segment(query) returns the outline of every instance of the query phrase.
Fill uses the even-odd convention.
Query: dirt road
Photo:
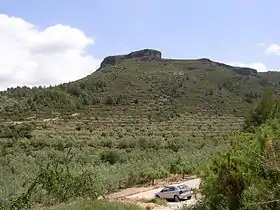
[[[149,200],[154,198],[155,193],[160,191],[162,188],[163,187],[159,188],[158,188],[135,194],[127,196],[126,198],[128,199],[137,200],[143,200],[141,199]],[[190,200],[185,201],[176,203],[177,202],[168,202],[168,203],[167,207],[159,207],[155,209],[157,210],[164,210],[181,208],[181,207],[186,205],[187,206],[195,204],[197,201],[197,200],[194,195]],[[201,179],[197,178],[196,179],[192,179],[184,182],[179,183],[181,184],[185,184],[191,187],[192,188],[198,189],[201,181]]]

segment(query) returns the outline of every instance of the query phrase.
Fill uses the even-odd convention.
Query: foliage
[[[263,95],[262,99],[258,102],[248,115],[245,120],[245,125],[244,127],[245,131],[254,131],[254,129],[261,125],[261,124],[267,122],[265,121],[272,118],[276,118],[280,116],[280,101],[278,97],[276,97],[274,93],[270,90],[266,90]]]
[[[107,150],[103,151],[100,155],[100,159],[105,162],[107,162],[111,164],[114,164],[121,161],[121,157],[118,151],[114,150]]]
[[[41,168],[36,177],[32,180],[27,189],[26,192],[23,193],[11,203],[11,209],[20,209],[24,208],[29,207],[32,202],[34,194],[35,194],[40,190],[44,192],[44,197],[55,202],[63,202],[67,201],[72,198],[83,197],[96,198],[104,193],[102,190],[93,185],[99,180],[96,180],[95,174],[91,172],[87,171],[83,171],[79,174],[74,175],[69,169],[69,164],[73,157],[69,150],[66,156],[61,159],[57,159],[57,157],[53,156],[51,157],[51,161],[46,168]]]
[[[145,201],[143,202],[149,203],[153,203],[163,206],[167,206],[168,203],[166,199],[154,198],[150,200],[142,200],[142,202]]]
[[[58,203],[65,199],[76,199],[79,193],[70,194],[76,191],[72,184],[78,183],[79,177],[85,179],[84,182],[94,181],[94,185],[103,195],[121,188],[147,183],[153,183],[157,178],[169,176],[171,165],[180,155],[184,160],[188,160],[195,169],[216,152],[224,148],[228,143],[219,136],[230,135],[230,129],[240,129],[239,119],[230,116],[226,117],[193,115],[182,118],[159,122],[150,122],[144,118],[126,118],[118,117],[109,119],[100,117],[87,120],[86,116],[71,116],[67,120],[61,119],[43,122],[34,119],[34,129],[31,138],[20,138],[16,139],[1,138],[0,161],[1,174],[0,179],[0,203],[7,205],[26,192],[39,173],[43,172],[46,176],[54,173],[55,160],[64,160],[65,151],[71,150],[74,156],[68,166],[70,175],[60,161],[57,167],[65,169],[58,177],[54,176],[54,180],[61,178],[65,186],[69,186],[73,191],[66,194],[61,192],[59,197],[54,194],[65,188],[50,182],[49,186],[55,190],[46,197],[46,190],[37,184],[31,196],[30,206],[37,203],[46,204]],[[45,169],[50,162],[49,169]],[[188,129],[192,132],[184,132]],[[172,148],[170,142],[174,142]],[[77,132],[77,127],[81,128]]]
[[[191,166],[191,162],[186,159],[187,158],[182,158],[180,155],[177,159],[172,162],[170,168],[170,172],[174,174],[182,174],[184,180],[184,175],[187,174],[191,174],[193,171],[193,167]]]
[[[164,167],[157,165],[153,167],[150,167],[146,168],[142,171],[141,176],[146,181],[150,181],[153,186],[155,183],[155,179],[166,178],[169,174],[167,170]]]
[[[98,210],[139,210],[141,209],[134,205],[116,203],[105,201],[92,200],[84,199],[83,199],[67,205],[63,204],[64,205],[58,205],[54,207],[50,208],[46,207],[47,208],[41,208],[42,210],[46,210],[50,209],[55,210]]]
[[[245,134],[247,133],[236,135],[232,140],[231,145],[226,151],[221,153],[214,157],[201,173],[203,180],[203,184],[202,193],[206,196],[200,206],[196,206],[195,209],[202,209],[201,205],[206,209],[239,209],[243,208],[250,209],[276,209],[280,208],[279,197],[280,187],[276,184],[280,182],[280,172],[279,168],[280,164],[279,160],[280,154],[279,150],[280,124],[280,120],[269,120],[258,128],[254,134]]]
[[[36,185],[30,198],[30,205],[42,204],[49,205],[58,203],[65,199],[75,200],[80,195],[74,185],[78,185],[78,180],[85,182],[93,182],[94,189],[79,188],[89,192],[97,192],[105,194],[127,187],[155,182],[157,178],[169,176],[170,166],[180,156],[185,160],[189,161],[191,166],[195,169],[217,151],[222,150],[228,143],[219,136],[230,135],[230,129],[240,129],[239,119],[229,116],[214,116],[192,115],[168,121],[154,122],[144,118],[127,118],[121,117],[109,118],[87,118],[81,115],[67,118],[67,120],[59,119],[52,121],[45,121],[33,120],[34,128],[31,138],[20,138],[16,139],[1,138],[0,161],[1,174],[0,179],[0,204],[9,205],[18,198],[26,193],[38,174],[42,173],[47,177],[55,172],[55,164],[59,160],[58,168],[63,169],[63,173],[53,176],[54,180],[61,179],[62,186],[54,183],[60,183],[52,181],[45,185],[54,190],[46,196],[46,189]],[[75,154],[68,166],[69,175],[63,163],[65,151],[71,150],[71,154]],[[64,194],[64,187],[68,186],[71,190]],[[170,142],[174,142],[172,148]],[[56,192],[61,195],[56,196]],[[88,192],[84,195],[89,196]]]
[[[279,73],[252,73],[247,69],[237,68],[210,61],[205,62],[199,59],[197,60],[164,60],[161,62],[149,62],[132,60],[128,60],[117,65],[101,69],[86,77],[77,81],[72,82],[50,87],[36,87],[32,88],[24,87],[9,88],[5,91],[0,93],[1,110],[0,115],[3,119],[8,119],[17,120],[36,115],[38,117],[55,116],[59,114],[64,116],[72,112],[80,112],[90,114],[96,114],[87,111],[92,109],[105,115],[110,117],[110,112],[126,113],[127,109],[131,113],[142,116],[147,116],[146,110],[151,110],[147,112],[154,119],[167,119],[172,118],[187,112],[196,113],[227,114],[232,114],[238,116],[243,116],[248,109],[248,105],[254,103],[262,93],[262,89],[267,87],[274,88],[278,91]]]
[[[2,121],[0,128],[0,199],[2,205],[52,204],[76,199],[80,197],[94,197],[112,192],[121,188],[149,182],[154,183],[155,179],[167,177],[170,173],[188,174],[193,172],[214,154],[227,148],[229,144],[228,136],[241,128],[244,113],[249,109],[248,105],[255,102],[266,87],[274,87],[276,94],[279,86],[279,73],[256,73],[244,74],[247,70],[198,59],[200,60],[164,60],[163,62],[125,61],[115,66],[103,68],[80,80],[51,87],[16,87],[0,93],[0,114]],[[243,139],[242,146],[237,139],[232,142],[230,149],[216,157],[216,163],[210,163],[202,175],[205,179],[206,207],[209,203],[218,201],[224,206],[236,202],[244,205],[263,199],[260,189],[267,182],[275,195],[277,190],[267,178],[259,179],[263,165],[256,165],[248,148],[263,156],[261,148],[266,148],[266,137],[258,140],[259,144],[254,143],[256,137],[243,134],[237,138]],[[248,130],[259,126],[272,116],[276,117],[278,112],[278,104],[271,106],[273,101],[264,97],[263,102],[247,120]],[[64,153],[71,148],[74,155],[68,164],[60,160],[65,160]],[[277,126],[272,123],[262,135],[267,136],[274,132],[270,127]],[[276,183],[277,179],[272,177],[276,174],[272,169],[266,176]],[[249,177],[249,173],[256,173],[255,181]],[[247,187],[248,182],[253,184],[249,191]],[[56,158],[49,159],[49,154]],[[226,189],[229,181],[231,187]],[[241,185],[245,182],[244,190]],[[250,193],[257,196],[250,197]],[[29,122],[34,121],[35,126]]]
[[[10,125],[0,124],[0,138],[16,138],[14,139],[22,138],[26,138],[30,139],[32,136],[32,131],[34,130],[34,126],[31,124],[23,123],[21,124],[12,124]]]

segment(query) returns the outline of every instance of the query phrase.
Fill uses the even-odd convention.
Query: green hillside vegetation
[[[277,72],[261,73],[257,73],[251,69],[233,67],[211,61],[206,59],[190,60],[182,60],[140,61],[136,59],[126,60],[115,66],[107,66],[80,80],[48,88],[10,88],[6,91],[1,93],[1,116],[3,120],[25,120],[29,117],[44,118],[53,118],[57,116],[63,117],[70,113],[79,112],[96,117],[109,117],[120,116],[143,117],[155,120],[162,119],[166,120],[186,113],[221,114],[219,115],[229,114],[237,116],[244,116],[250,104],[261,95],[263,88],[271,87],[279,93],[279,83],[280,76]]]
[[[280,154],[279,142],[280,132],[279,109],[280,99],[270,94],[264,96],[258,105],[251,112],[247,121],[254,126],[258,123],[253,132],[245,132],[232,136],[230,146],[224,151],[214,156],[204,167],[200,172],[203,181],[202,190],[204,197],[202,201],[191,209],[203,210],[208,209],[233,209],[231,210],[246,209],[251,210],[260,209],[264,210],[269,209],[280,209],[279,194],[280,172],[279,168],[280,164],[279,160]],[[256,121],[250,120],[255,118]]]
[[[69,204],[59,204],[55,206],[49,207],[38,206],[36,209],[36,207],[31,210],[51,210],[49,209],[56,210],[140,210],[140,208],[134,205],[123,204],[119,203],[107,202],[94,200],[84,199],[78,199],[78,200]]]
[[[255,132],[262,123],[278,113],[278,107],[262,112],[270,102],[255,106],[254,114],[246,115],[249,111],[262,96],[264,88],[272,88],[276,95],[279,93],[280,74],[275,72],[265,73],[258,73],[251,69],[232,67],[205,59],[191,60],[179,60],[143,61],[131,59],[112,66],[107,66],[80,80],[47,88],[11,88],[0,93],[0,114],[1,118],[0,129],[0,203],[3,207],[24,208],[39,204],[43,205],[54,205],[72,201],[78,198],[96,198],[126,187],[149,183],[153,184],[155,179],[166,177],[173,173],[188,174],[198,173],[206,161],[219,152],[225,151],[231,144],[231,136],[244,128],[247,132]]]

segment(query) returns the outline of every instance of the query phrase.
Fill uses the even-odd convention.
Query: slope
[[[173,173],[194,173],[197,168],[212,155],[228,146],[230,134],[242,128],[244,114],[261,94],[262,90],[267,87],[274,87],[274,91],[279,91],[279,73],[259,73],[251,69],[233,67],[206,59],[184,60],[163,59],[158,51],[145,50],[120,56],[105,58],[101,68],[90,75],[77,81],[46,88],[12,88],[0,93],[0,156],[0,184],[0,204],[8,205],[25,192],[29,192],[28,185],[41,172],[46,179],[40,179],[37,190],[32,198],[31,203],[56,203],[81,196],[102,195],[115,191],[121,188],[149,182],[156,178],[163,178]],[[72,157],[70,163],[64,161],[70,148]],[[171,165],[179,163],[178,169],[171,170]],[[57,174],[48,180],[49,174]],[[51,162],[49,169],[44,168]],[[66,169],[65,173],[58,168]],[[42,190],[40,186],[48,186]]]
[[[274,72],[270,73],[258,73],[252,69],[234,67],[212,61],[208,59],[186,60],[158,59],[139,59],[132,57],[133,58],[123,60],[113,65],[106,65],[102,64],[102,68],[82,79],[69,83],[47,88],[11,88],[6,91],[1,93],[1,117],[4,119],[12,119],[17,120],[20,115],[23,119],[34,116],[41,117],[53,117],[68,114],[75,112],[86,112],[87,115],[99,116],[124,115],[132,115],[146,117],[154,119],[167,119],[187,113],[203,113],[219,115],[228,114],[238,116],[243,116],[252,102],[260,96],[263,89],[267,87],[272,87],[279,92],[279,73]]]

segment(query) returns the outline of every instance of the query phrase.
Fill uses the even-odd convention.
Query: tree
[[[146,181],[151,182],[152,185],[156,184],[155,183],[155,179],[158,179],[167,177],[169,173],[168,172],[164,167],[160,166],[153,166],[155,167],[150,167],[144,168],[144,169],[141,174],[141,177]]]
[[[120,155],[117,151],[113,150],[105,150],[107,151],[103,151],[100,155],[100,158],[102,161],[110,163],[112,165],[120,161],[121,161],[121,159]]]
[[[114,100],[111,96],[107,96],[105,99],[105,102],[104,100],[105,105],[115,105],[115,101]]]
[[[171,163],[170,168],[170,173],[177,174],[181,174],[183,179],[185,178],[185,174],[188,174],[192,172],[192,167],[190,163],[187,159],[185,159],[180,156],[178,158]]]
[[[34,127],[32,124],[22,123],[23,124],[13,125],[0,125],[0,138],[13,138],[17,139],[22,138],[26,138],[30,139],[32,137],[32,133],[34,129]]]
[[[252,132],[259,126],[264,123],[269,119],[275,118],[280,116],[280,101],[278,97],[270,90],[265,90],[262,98],[249,113],[245,119],[245,122],[244,131]]]
[[[280,189],[279,182],[280,184],[280,139],[280,119],[270,119],[256,129],[254,133],[242,133],[232,137],[230,147],[225,151],[218,154],[206,164],[200,175],[203,181],[202,188],[202,193],[204,196],[203,202],[199,204],[205,209],[230,209],[234,210],[241,209],[280,209],[280,202],[278,202]]]

